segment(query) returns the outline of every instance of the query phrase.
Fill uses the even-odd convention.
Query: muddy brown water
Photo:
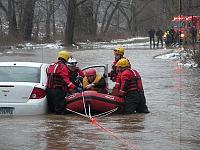
[[[166,52],[166,50],[156,49],[157,50],[139,49],[127,49],[125,54],[129,59],[134,67],[139,71],[142,77],[148,107],[151,113],[147,114],[136,114],[128,115],[112,114],[103,118],[96,119],[99,126],[93,124],[87,119],[75,114],[61,116],[49,114],[33,116],[0,117],[0,150],[42,150],[46,149],[51,150],[125,150],[133,149],[150,150],[199,150],[200,148],[200,86],[200,73],[199,69],[190,69],[182,68],[182,72],[175,61],[169,61],[157,59],[152,59],[157,55]],[[48,49],[35,49],[19,50],[4,50],[0,55],[0,61],[28,61],[45,62],[49,63],[56,60],[56,54],[58,50]],[[79,67],[84,67],[88,65],[105,64],[111,64],[113,60],[112,50],[107,49],[96,49],[92,50],[73,50],[73,55],[79,62]],[[112,82],[109,86],[113,86]]]

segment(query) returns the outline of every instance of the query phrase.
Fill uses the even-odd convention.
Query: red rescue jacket
[[[66,64],[61,61],[58,61],[58,62],[50,64],[47,68],[46,72],[47,74],[47,88],[60,89],[66,91],[64,92],[68,92],[70,90],[74,90],[76,86],[70,81],[69,74],[69,70]]]
[[[137,91],[141,92],[143,91],[143,87],[140,75],[136,70],[132,69],[128,69],[130,68],[126,69],[122,72],[119,74],[118,75],[115,86],[114,88],[119,90],[119,95],[121,96],[125,96],[128,92],[133,91]]]

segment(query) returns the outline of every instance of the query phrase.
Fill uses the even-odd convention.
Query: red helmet
[[[91,69],[87,69],[85,72],[86,77],[87,76],[91,76],[96,75],[96,70],[93,68],[89,68]]]

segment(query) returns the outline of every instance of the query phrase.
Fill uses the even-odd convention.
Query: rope
[[[89,119],[91,118],[87,115],[84,115],[84,114],[74,111],[70,109],[66,108],[66,110],[67,110],[74,113],[84,117],[86,118],[90,118]]]
[[[132,145],[126,140],[113,133],[113,132],[99,124],[96,119],[95,117],[97,117],[101,118],[106,116],[116,111],[118,108],[113,109],[100,114],[96,115],[92,117],[91,112],[91,108],[89,104],[88,107],[88,115],[87,113],[85,114],[80,113],[67,108],[65,108],[69,111],[81,116],[85,118],[88,118],[90,120],[91,124],[95,125],[103,130],[107,132],[113,137],[121,142],[130,149],[133,149],[134,147],[134,150],[141,150],[139,146],[139,145],[134,146]],[[84,97],[83,100],[85,111],[86,113],[85,101]]]
[[[137,150],[141,150],[139,146],[139,145],[134,146],[131,144],[126,140],[120,137],[108,129],[99,124],[95,119],[96,118],[92,118],[91,120],[93,125],[94,124],[103,130],[107,132],[113,137],[120,141],[121,142],[126,146],[131,149]]]
[[[85,114],[86,116],[87,114],[85,102],[84,91],[82,90],[81,94],[82,92],[82,99],[84,108]]]
[[[91,113],[91,108],[89,103],[88,107],[89,111],[89,115],[88,113],[90,120],[92,118]]]
[[[89,103],[88,108],[88,115],[87,113],[86,106],[85,102],[84,91],[82,91],[82,98],[85,114],[80,113],[67,108],[65,109],[67,110],[81,116],[85,118],[88,118],[92,124],[96,125],[97,126],[103,130],[107,132],[113,137],[121,142],[130,149],[133,149],[134,147],[134,150],[140,150],[140,148],[137,144],[135,147],[132,145],[126,140],[113,133],[113,132],[99,124],[96,120],[96,117],[101,118],[106,116],[116,111],[117,111],[118,108],[117,108],[104,112],[105,113],[101,113],[92,117],[91,112],[91,108]]]
[[[92,117],[98,118],[96,117],[100,118],[104,117],[116,111],[117,111],[118,108],[117,108],[110,110],[100,114],[94,116]]]

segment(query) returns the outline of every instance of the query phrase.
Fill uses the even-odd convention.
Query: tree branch
[[[0,7],[7,15],[8,11],[2,3],[0,0]]]

